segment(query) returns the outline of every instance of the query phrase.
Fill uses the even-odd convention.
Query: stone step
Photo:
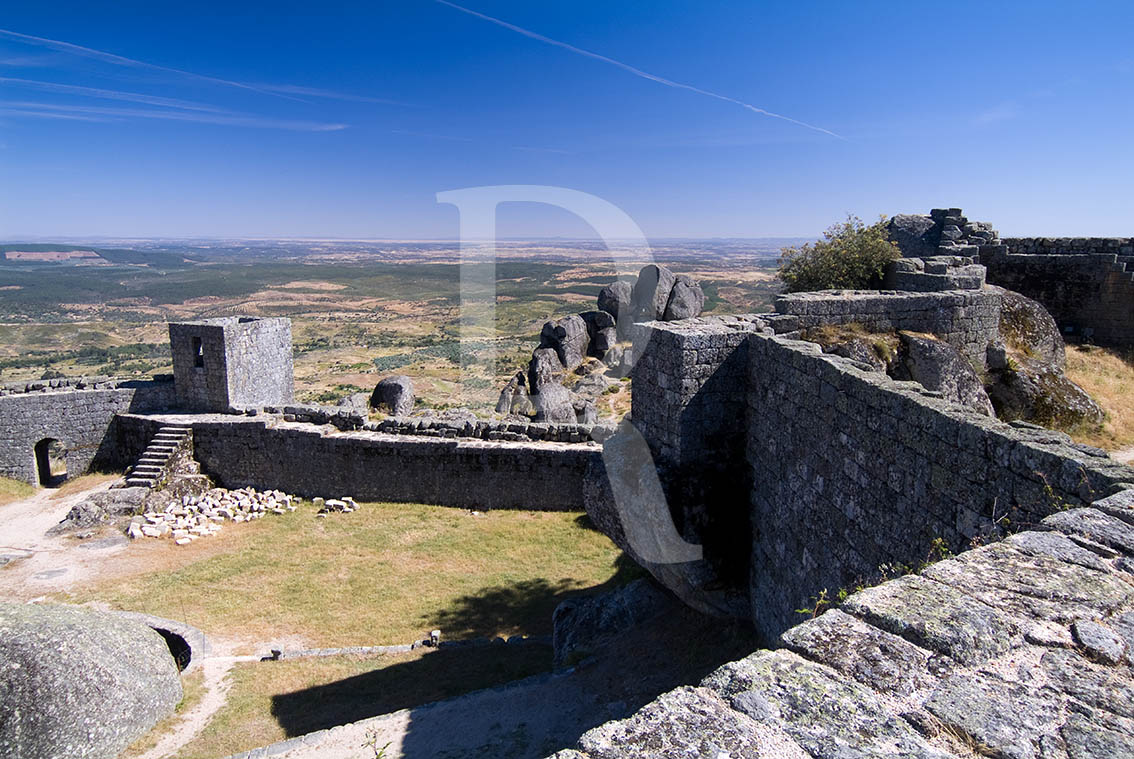
[[[151,441],[151,443],[159,442],[177,445],[185,441],[185,436],[177,436],[157,434]]]
[[[142,487],[153,488],[156,483],[156,480],[150,478],[136,477],[131,476],[126,478],[125,483],[127,487]]]
[[[177,450],[178,446],[173,444],[169,444],[162,442],[156,442],[150,444],[146,451],[166,451],[173,452]]]
[[[169,463],[169,459],[161,457],[150,457],[144,456],[136,462],[136,466],[148,466],[163,467]]]
[[[162,468],[155,466],[135,466],[131,473],[132,475],[143,476],[143,477],[148,476],[159,477],[162,473]]]

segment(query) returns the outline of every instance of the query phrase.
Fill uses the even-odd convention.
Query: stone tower
[[[232,408],[258,407],[291,403],[294,398],[291,324],[289,319],[236,316],[169,324],[170,344],[174,367],[175,389],[178,406],[187,410],[217,412],[225,412]]]

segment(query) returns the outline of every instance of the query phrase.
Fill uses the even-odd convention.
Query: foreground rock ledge
[[[2,603],[0,607],[0,755],[6,759],[111,759],[172,711],[183,696],[177,668],[164,639],[148,626],[116,615],[72,607]]]

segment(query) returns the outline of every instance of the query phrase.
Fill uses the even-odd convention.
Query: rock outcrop
[[[702,288],[693,278],[679,273],[676,277],[665,308],[661,318],[666,321],[672,321],[698,317],[704,308],[704,294]]]
[[[412,413],[415,402],[414,390],[412,381],[407,375],[392,375],[381,380],[376,386],[370,398],[370,408],[381,409],[394,416],[404,416]]]
[[[587,324],[581,316],[573,315],[553,321],[546,322],[541,331],[539,349],[553,349],[562,366],[569,371],[577,367],[588,354],[590,343],[590,337]]]
[[[891,375],[898,379],[909,379],[917,382],[927,389],[942,393],[944,398],[987,416],[995,416],[994,409],[982,381],[973,368],[956,349],[946,343],[931,336],[901,331],[899,335],[901,343],[895,366],[891,371]]]
[[[699,316],[704,306],[704,293],[699,284],[688,275],[676,275],[664,266],[652,264],[643,267],[633,286],[621,279],[602,289],[597,298],[597,309],[544,322],[541,330],[539,346],[534,350],[524,377],[522,372],[512,377],[501,391],[496,408],[497,414],[531,416],[537,421],[572,421],[584,425],[598,422],[598,397],[611,383],[595,380],[601,376],[626,377],[632,368],[634,352],[630,344],[634,322],[661,320],[680,320]],[[544,394],[544,387],[559,385],[570,391],[565,395],[557,390]],[[576,418],[567,420],[566,410],[570,404]],[[576,373],[583,379],[572,379]]]
[[[631,305],[634,321],[662,320],[676,279],[675,275],[666,267],[655,264],[649,264],[641,269],[632,290]]]
[[[174,710],[183,695],[177,666],[163,637],[149,627],[116,615],[65,606],[0,603],[0,755],[14,759],[113,759],[129,744]]]

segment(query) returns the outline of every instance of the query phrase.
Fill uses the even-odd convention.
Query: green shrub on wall
[[[900,257],[900,251],[888,238],[884,219],[868,227],[856,216],[848,216],[846,221],[832,226],[825,233],[822,241],[797,247],[787,247],[782,250],[778,277],[785,283],[787,292],[800,292],[833,289],[878,289],[881,285],[884,268],[888,262]]]

